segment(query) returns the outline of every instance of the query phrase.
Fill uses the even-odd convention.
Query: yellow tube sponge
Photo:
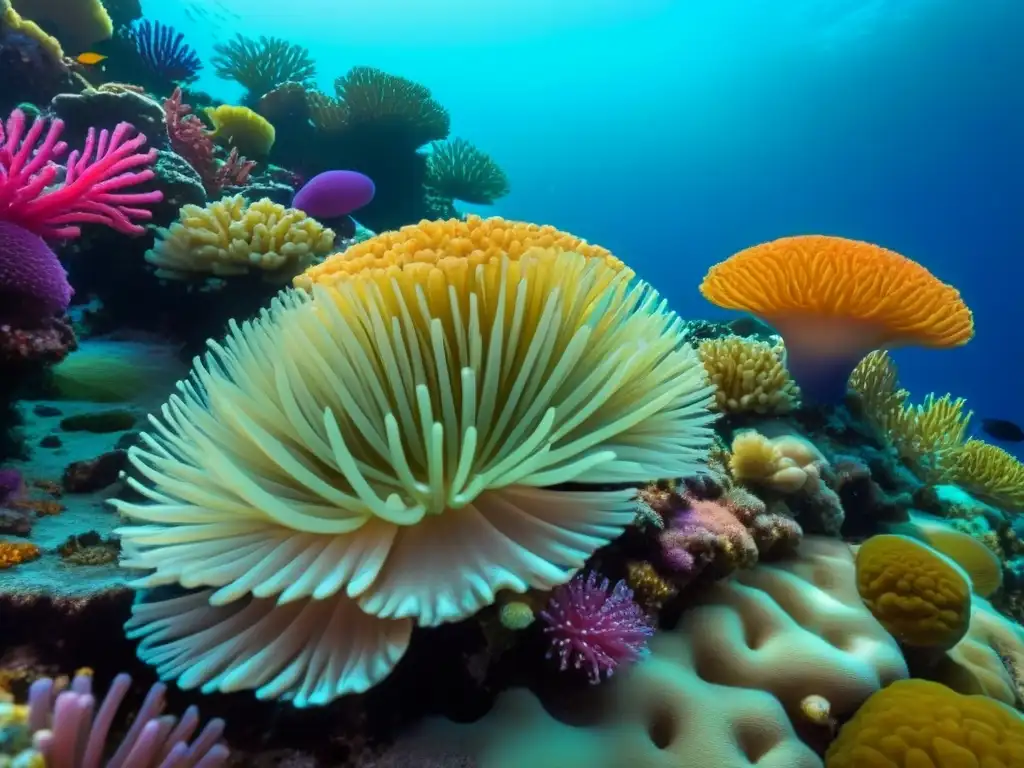
[[[982,696],[964,696],[938,683],[917,679],[899,681],[873,694],[843,728],[826,753],[825,768],[1017,768],[1024,765],[1024,717],[1004,705]]]
[[[53,29],[66,48],[76,51],[85,51],[98,42],[109,39],[113,34],[113,24],[105,8],[99,0],[12,0],[11,5],[24,18]]]
[[[1024,511],[1024,465],[1016,458],[999,447],[979,440],[970,439],[956,453],[953,466],[953,481],[975,494],[1007,510]]]
[[[899,535],[883,534],[869,538],[858,550],[856,560],[856,574],[858,590],[865,604],[880,623],[898,640],[906,646],[946,649],[953,647],[964,635],[969,625],[971,602],[971,587],[968,576],[952,561],[918,541]]]
[[[274,126],[260,114],[245,106],[221,105],[215,108],[209,107],[205,110],[214,127],[211,137],[225,146],[236,148],[239,153],[247,157],[264,157],[268,155],[275,141],[276,133]]]
[[[260,271],[268,282],[286,282],[318,259],[328,254],[333,245],[335,233],[301,211],[284,207],[266,198],[250,204],[239,194],[204,206],[186,205],[180,211],[178,221],[159,229],[154,247],[145,254],[146,260],[157,268],[156,276],[174,279],[237,276]]]
[[[798,404],[800,391],[784,366],[784,349],[781,343],[773,345],[736,336],[701,341],[698,351],[711,380],[716,385],[716,403],[718,410],[728,413],[751,412],[761,414],[776,414],[788,412]]]

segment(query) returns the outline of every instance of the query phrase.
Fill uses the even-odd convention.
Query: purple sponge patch
[[[365,175],[355,171],[337,170],[320,173],[310,180],[296,193],[291,206],[302,211],[315,218],[329,219],[347,215],[369,203],[374,198],[375,188],[373,181]]]
[[[0,321],[15,323],[24,326],[30,323],[62,315],[68,307],[73,291],[67,279],[66,272],[55,254],[40,237],[12,223],[0,221]]]

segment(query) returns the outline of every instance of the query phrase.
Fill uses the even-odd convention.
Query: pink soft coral
[[[713,576],[721,577],[739,568],[751,567],[764,555],[795,546],[803,533],[796,522],[782,515],[768,512],[762,500],[740,488],[733,488],[717,499],[702,499],[689,492],[679,493],[671,491],[645,491],[646,500],[666,521],[665,529],[659,534],[662,556],[666,566],[687,581],[710,569]]]
[[[0,128],[0,219],[41,237],[52,238],[74,237],[80,234],[79,223],[100,223],[127,234],[140,234],[144,229],[134,221],[150,219],[151,211],[136,206],[161,201],[162,192],[124,192],[126,188],[153,179],[154,173],[148,167],[156,157],[155,150],[139,152],[146,139],[141,133],[129,139],[133,127],[127,123],[119,123],[112,132],[89,129],[84,150],[72,152],[68,158],[62,183],[57,180],[61,169],[55,161],[67,150],[67,144],[59,140],[65,123],[58,119],[51,120],[47,131],[47,120],[38,117],[28,126],[25,114],[16,108]]]

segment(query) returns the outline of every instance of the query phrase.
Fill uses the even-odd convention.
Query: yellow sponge
[[[144,255],[147,261],[157,267],[157,276],[174,279],[197,277],[221,277],[260,272],[267,281],[286,282],[331,251],[335,233],[299,210],[287,208],[266,198],[250,204],[239,194],[208,204],[204,209],[194,205],[184,205],[179,214],[179,221],[173,223],[169,229],[161,228],[153,248]]]
[[[716,385],[716,405],[720,411],[728,413],[750,412],[764,414],[787,413],[799,404],[799,390],[783,364],[784,349],[781,343],[776,345],[736,336],[704,340],[698,347],[698,352],[711,380]]]
[[[952,647],[963,637],[969,624],[971,605],[971,585],[968,576],[952,561],[920,542],[906,536],[883,534],[868,539],[857,552],[856,573],[858,590],[866,605],[878,621],[903,645],[945,650]]]
[[[111,38],[113,34],[113,25],[109,15],[100,0],[12,0],[11,4],[21,17],[53,30],[65,47],[74,51],[86,51],[96,43]]]
[[[982,696],[963,696],[938,683],[917,679],[896,682],[872,695],[843,728],[826,753],[825,768],[1019,768],[1024,765],[1024,717],[1004,705]]]
[[[248,107],[228,105],[221,105],[215,108],[207,108],[205,112],[215,126],[211,136],[220,143],[238,150],[241,155],[248,157],[264,157],[269,154],[276,137],[275,127],[263,117]]]
[[[14,8],[6,4],[5,0],[0,0],[0,27],[24,35],[38,43],[41,49],[50,57],[53,62],[60,63],[63,58],[64,54],[59,41],[42,30],[35,22],[22,18]]]

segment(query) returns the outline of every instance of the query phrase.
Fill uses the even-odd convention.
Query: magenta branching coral
[[[621,580],[609,592],[609,580],[600,580],[594,571],[585,576],[579,574],[568,583],[556,589],[547,607],[539,615],[548,625],[544,630],[552,642],[548,657],[558,656],[561,671],[570,667],[586,670],[591,683],[598,683],[603,676],[610,676],[619,665],[637,660],[645,651],[648,638],[653,634],[653,627],[641,607],[634,601],[633,591]]]
[[[119,746],[109,760],[102,762],[111,724],[131,684],[130,676],[123,673],[116,677],[97,710],[90,674],[78,674],[71,683],[69,689],[58,693],[54,681],[48,678],[39,679],[30,687],[28,724],[35,747],[45,758],[47,768],[156,768],[217,768],[225,764],[229,754],[227,748],[219,743],[225,725],[220,719],[211,720],[196,738],[192,738],[199,724],[198,709],[190,706],[180,719],[161,715],[166,687],[159,682],[152,687]]]
[[[0,128],[0,219],[14,224],[40,237],[57,238],[78,237],[82,223],[104,224],[124,234],[141,234],[145,229],[136,221],[150,219],[151,211],[137,206],[161,201],[163,196],[160,191],[132,192],[125,190],[154,178],[154,173],[149,167],[156,158],[155,150],[140,151],[147,139],[127,123],[119,123],[112,132],[89,129],[83,150],[71,152],[63,170],[63,182],[58,179],[61,169],[55,162],[67,149],[67,144],[59,139],[64,127],[63,121],[37,118],[29,125],[25,114],[17,108]]]

